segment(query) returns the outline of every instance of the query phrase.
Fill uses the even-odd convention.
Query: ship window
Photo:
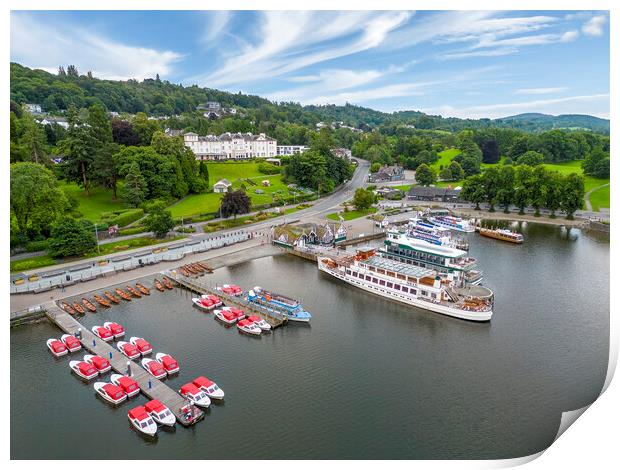
[[[393,288],[393,283],[391,282],[387,282],[386,286],[389,288]]]
[[[350,275],[351,274],[351,270],[347,269],[346,270],[346,274]]]
[[[402,289],[404,293],[408,293],[409,289],[408,287],[403,286]]]
[[[428,296],[428,292],[423,290],[421,290],[421,295],[426,296]]]
[[[352,272],[353,277],[358,277],[358,273],[355,271]]]
[[[370,281],[371,281],[372,277],[371,279],[371,276],[367,275],[365,276],[365,280]]]
[[[401,290],[401,285],[399,284],[395,284],[394,286],[395,290]]]
[[[377,269],[377,272],[380,274],[385,274],[386,272],[385,270],[381,269]]]
[[[386,281],[384,280],[380,280],[379,284],[382,286],[385,286],[386,285]]]
[[[402,274],[399,274],[397,275],[398,279],[405,280],[406,278],[406,276]]]
[[[431,298],[436,299],[436,297],[437,297],[435,293],[431,293]]]
[[[412,294],[416,295],[417,292],[415,288],[414,290],[412,287],[411,292]]]
[[[371,266],[368,267],[369,271],[370,271],[374,272],[375,270],[375,268]]]

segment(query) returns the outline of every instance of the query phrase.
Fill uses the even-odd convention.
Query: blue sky
[[[596,11],[416,11],[215,11],[211,12],[173,11],[30,11],[11,13],[11,61],[55,72],[59,64],[75,64],[83,74],[89,69],[99,78],[121,79],[154,77],[156,73],[173,83],[194,84],[236,92],[256,94],[277,101],[295,101],[304,104],[353,103],[385,111],[413,109],[446,116],[495,118],[524,112],[575,113],[609,117],[609,13]]]

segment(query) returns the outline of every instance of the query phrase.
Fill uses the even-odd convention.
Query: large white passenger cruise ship
[[[453,317],[474,321],[488,321],[492,318],[493,296],[492,290],[480,286],[456,286],[451,276],[446,273],[441,274],[426,268],[403,263],[377,256],[374,250],[358,250],[357,255],[339,256],[318,256],[318,266],[319,270],[359,288],[396,301]]]

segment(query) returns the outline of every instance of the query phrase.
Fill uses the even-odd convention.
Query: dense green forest
[[[573,115],[555,116],[536,114],[527,114],[499,119],[463,119],[432,116],[416,111],[404,111],[386,113],[355,105],[302,106],[297,103],[275,103],[257,96],[225,92],[213,89],[172,84],[158,77],[140,82],[135,80],[121,81],[101,80],[93,77],[90,72],[82,74],[73,66],[59,68],[57,75],[11,63],[11,100],[19,104],[28,103],[38,103],[47,111],[53,113],[66,110],[72,105],[80,109],[99,102],[109,111],[134,114],[140,112],[158,116],[172,116],[193,112],[199,104],[209,101],[217,101],[224,107],[237,107],[244,114],[219,127],[246,130],[251,125],[253,130],[275,129],[278,122],[313,127],[319,122],[338,122],[364,130],[384,125],[409,125],[421,129],[453,131],[499,127],[520,129],[532,133],[556,128],[582,129],[609,134],[609,121],[590,116]],[[287,144],[285,137],[277,139]],[[239,122],[245,118],[245,124]]]

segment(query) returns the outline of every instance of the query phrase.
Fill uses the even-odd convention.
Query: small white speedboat
[[[97,325],[92,327],[92,332],[98,337],[104,341],[108,342],[113,340],[114,336],[111,331],[107,328],[103,326],[102,326]]]
[[[122,337],[125,333],[125,330],[123,326],[117,323],[113,322],[104,322],[104,327],[111,331],[115,339]]]
[[[214,312],[214,316],[219,320],[225,323],[230,325],[236,323],[238,319],[237,315],[227,310],[215,310]]]
[[[195,306],[201,310],[209,312],[210,311],[215,307],[215,305],[210,299],[201,297],[199,298],[192,298],[192,301]]]
[[[89,380],[99,375],[99,372],[95,366],[84,361],[70,361],[69,366],[77,375],[86,380]]]
[[[179,391],[180,394],[194,404],[201,407],[208,407],[211,403],[210,399],[207,394],[192,383],[188,383],[183,385]]]
[[[46,341],[47,346],[54,356],[59,357],[66,355],[69,352],[67,348],[64,343],[59,340],[54,338],[51,338]]]
[[[156,354],[156,360],[161,363],[168,374],[173,374],[179,372],[179,365],[177,361],[173,357],[168,354],[160,352]]]
[[[150,354],[152,351],[152,345],[143,338],[139,337],[131,337],[130,339],[130,343],[136,346],[139,350],[142,355]]]
[[[247,319],[251,321],[255,324],[262,330],[271,330],[271,325],[265,321],[265,320],[258,316],[254,315],[255,316],[249,316]]]
[[[79,351],[82,347],[80,342],[75,336],[67,334],[63,334],[61,338],[62,343],[66,346],[69,351],[70,352],[74,352]]]
[[[112,374],[110,378],[112,383],[120,387],[130,398],[140,393],[140,388],[138,382],[130,377],[118,374]]]
[[[138,348],[134,345],[128,342],[122,341],[117,342],[117,349],[124,355],[130,359],[134,359],[140,357],[140,352]]]
[[[90,355],[84,355],[84,361],[96,367],[99,372],[102,373],[108,372],[112,367],[110,363],[107,359],[100,357],[102,356]]]
[[[195,378],[192,383],[197,387],[206,393],[210,398],[217,399],[223,399],[225,395],[224,391],[214,382],[204,376],[200,376]]]
[[[105,400],[112,404],[116,405],[122,402],[127,399],[127,394],[119,387],[111,383],[101,382],[97,382],[94,384],[94,388],[99,395]]]
[[[157,425],[154,421],[152,417],[146,411],[144,406],[139,406],[132,409],[128,412],[128,417],[132,425],[139,431],[145,434],[152,436],[156,435],[157,429]]]
[[[159,362],[153,359],[147,358],[141,360],[142,367],[153,376],[158,379],[162,379],[166,377],[167,373],[163,365]]]
[[[164,405],[158,400],[155,399],[148,402],[144,405],[146,411],[157,423],[168,426],[173,426],[176,422],[176,418],[169,408]]]
[[[244,319],[237,323],[237,328],[242,332],[252,335],[260,335],[262,331],[260,327],[259,327],[253,322],[248,319]]]

